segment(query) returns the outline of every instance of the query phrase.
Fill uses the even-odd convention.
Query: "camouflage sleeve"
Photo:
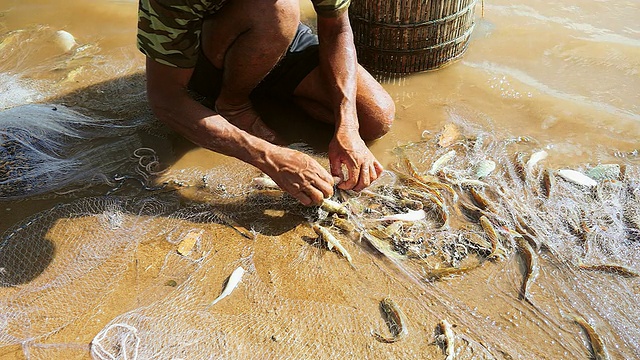
[[[318,16],[327,17],[335,17],[347,10],[350,4],[350,0],[312,0],[313,5],[316,12]]]
[[[190,1],[178,0],[139,0],[137,46],[140,51],[157,62],[174,67],[185,68],[193,68],[197,61],[200,44],[200,35],[204,14],[202,7],[189,5]]]

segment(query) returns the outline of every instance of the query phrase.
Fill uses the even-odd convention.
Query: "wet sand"
[[[300,213],[275,208],[256,218],[240,220],[240,226],[260,229],[255,240],[248,240],[220,222],[131,216],[124,222],[126,230],[139,229],[141,236],[122,242],[123,253],[113,250],[113,265],[82,276],[92,285],[76,298],[64,293],[49,293],[31,304],[59,303],[59,310],[35,316],[24,338],[45,332],[46,325],[59,329],[28,344],[0,347],[0,358],[90,358],[89,343],[113,319],[131,310],[158,317],[152,322],[171,336],[193,328],[218,335],[221,330],[199,329],[198,316],[179,316],[175,309],[193,310],[217,297],[227,276],[240,264],[252,267],[230,301],[222,301],[201,324],[237,324],[235,314],[266,331],[240,337],[265,350],[255,352],[270,358],[307,338],[306,352],[288,355],[294,358],[345,356],[352,358],[444,358],[443,349],[434,344],[436,324],[446,316],[453,325],[465,352],[458,355],[465,358],[539,358],[589,358],[589,347],[580,329],[555,313],[565,305],[555,301],[584,302],[589,284],[601,292],[602,303],[615,302],[604,284],[639,295],[639,281],[602,274],[577,273],[543,255],[535,307],[516,300],[521,274],[520,258],[484,265],[472,273],[436,283],[419,284],[364,244],[340,238],[354,258],[355,270],[337,253],[326,251],[314,241],[316,237]],[[455,118],[504,139],[519,137],[533,138],[534,148],[548,151],[545,167],[555,168],[624,161],[637,165],[640,134],[640,30],[637,25],[640,9],[633,1],[608,1],[548,3],[533,0],[517,6],[505,1],[485,4],[484,17],[477,11],[477,25],[465,57],[445,68],[383,83],[396,102],[397,119],[392,132],[369,146],[387,167],[395,160],[392,148],[434,135]],[[42,100],[73,99],[67,96],[88,86],[142,72],[143,58],[135,48],[135,2],[102,0],[99,5],[73,1],[63,10],[44,1],[19,2],[0,0],[0,33],[40,25],[72,32],[79,43],[99,46],[92,59],[70,82],[61,73],[31,70],[55,55],[55,49],[23,50],[30,55],[19,62],[0,64],[1,73],[24,74],[35,81],[38,91],[48,90]],[[146,137],[145,144],[158,150],[161,162],[194,183],[201,181],[196,175],[221,166],[231,169],[225,183],[233,185],[232,176],[247,183],[256,172],[237,161],[194,146],[172,134]],[[55,244],[56,254],[75,253],[80,241],[99,243],[114,234],[96,233],[98,216],[68,219],[61,215],[41,229],[29,229],[29,239],[41,237]],[[32,215],[58,204],[83,198],[85,192],[0,203],[0,233]],[[391,295],[409,317],[409,336],[396,344],[382,344],[372,339],[371,331],[389,334],[378,308],[378,301]],[[207,253],[205,267],[191,259],[175,258],[177,235],[194,228],[206,231],[198,251]],[[613,359],[639,357],[639,345],[615,341],[620,318],[607,325],[594,315]],[[304,130],[286,132],[288,140],[313,145],[321,162],[331,129],[311,122]],[[180,191],[177,200],[168,194],[168,208],[193,202],[207,203],[207,191],[188,189]],[[637,312],[637,299],[621,299],[613,316]],[[277,107],[269,114],[307,122],[296,110]],[[307,331],[296,335],[288,332],[290,319],[300,322]],[[313,331],[313,318],[330,327]],[[131,183],[119,194],[140,193]],[[87,190],[88,195],[104,194],[108,187]],[[7,297],[21,290],[17,287],[1,289]],[[491,341],[496,335],[505,340],[498,345]],[[304,6],[304,14],[311,19],[311,8]],[[333,338],[341,325],[343,338]],[[194,279],[203,279],[205,286],[193,284]],[[16,103],[26,103],[30,99],[17,97]],[[134,91],[144,85],[136,79]],[[64,268],[71,259],[55,265]],[[176,287],[166,285],[168,280],[176,281]],[[501,331],[499,336],[482,330]],[[145,224],[137,228],[127,222]],[[546,331],[560,328],[559,334]],[[101,294],[97,300],[90,291]]]

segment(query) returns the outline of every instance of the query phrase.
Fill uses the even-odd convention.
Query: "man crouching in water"
[[[299,4],[297,0],[139,0],[138,47],[146,56],[146,73],[148,98],[154,114],[164,123],[199,146],[239,159],[256,167],[272,178],[281,188],[305,205],[318,204],[333,194],[334,176],[342,178],[342,165],[346,167],[349,176],[338,185],[341,189],[363,190],[379,176],[383,168],[363,141],[378,138],[387,133],[393,121],[395,109],[392,99],[376,80],[357,63],[352,32],[347,12],[350,0],[312,0],[317,16],[317,36],[299,22],[300,15]],[[252,99],[266,94],[296,103],[312,117],[324,122],[335,124],[335,132],[328,148],[331,174],[312,158],[304,153],[277,145],[277,136],[259,117],[252,105]],[[191,95],[191,90],[207,98],[210,103],[196,101]]]

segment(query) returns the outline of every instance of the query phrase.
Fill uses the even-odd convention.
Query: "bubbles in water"
[[[489,88],[499,90],[501,98],[514,99],[519,99],[523,97],[527,97],[529,98],[533,96],[532,93],[528,92],[523,93],[519,91],[513,86],[505,74],[500,77],[496,76],[492,77],[489,81]]]
[[[33,86],[33,83],[22,80],[19,76],[6,73],[0,73],[0,95],[0,110],[23,104],[35,102],[43,99],[45,95]]]

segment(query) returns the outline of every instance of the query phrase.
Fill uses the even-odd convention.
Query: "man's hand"
[[[369,186],[373,181],[377,179],[383,170],[382,166],[374,156],[356,131],[349,132],[337,132],[329,145],[329,156],[331,169],[331,173],[344,181],[339,184],[338,187],[345,190],[351,190],[359,191]],[[344,179],[342,167],[343,163],[346,166],[348,178]]]
[[[347,11],[333,17],[318,17],[319,56],[319,67],[327,83],[332,105],[331,109],[334,115],[335,125],[335,134],[329,146],[329,156],[332,174],[343,180],[338,186],[339,188],[359,191],[369,186],[371,182],[377,179],[383,168],[370,151],[360,136],[358,129],[359,125],[356,105],[357,83],[357,61],[352,32]],[[347,170],[348,178],[344,179],[342,168],[343,163]]]
[[[301,152],[291,149],[274,146],[267,156],[267,166],[263,171],[268,175],[285,191],[297,199],[304,205],[320,204],[324,198],[330,197],[333,193],[333,179],[327,170],[311,157]]]

